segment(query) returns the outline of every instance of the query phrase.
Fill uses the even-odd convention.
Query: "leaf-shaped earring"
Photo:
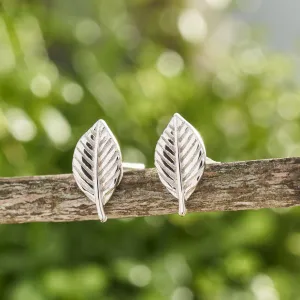
[[[186,212],[185,203],[194,191],[204,172],[206,157],[206,150],[202,138],[195,128],[176,112],[157,142],[155,153],[155,165],[157,169],[159,177],[161,181],[172,195],[179,200],[179,215],[185,216]]]
[[[105,222],[107,218],[104,211],[104,206],[109,200],[121,180],[123,175],[122,160],[120,148],[116,139],[110,130],[105,121],[99,120],[82,136],[76,146],[73,158],[72,167],[76,183],[87,197],[96,204],[98,215],[101,222]]]

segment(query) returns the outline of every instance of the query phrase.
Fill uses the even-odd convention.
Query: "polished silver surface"
[[[194,191],[204,172],[206,157],[206,150],[202,138],[195,128],[176,112],[157,142],[155,153],[155,165],[157,169],[159,177],[161,181],[172,195],[179,200],[179,215],[186,215],[186,208],[185,203]]]
[[[104,205],[108,202],[115,189],[122,179],[123,173],[122,160],[120,148],[117,141],[104,120],[99,120],[81,137],[75,149],[73,159],[72,166],[73,172],[76,182],[79,187],[88,198],[96,204],[98,215],[101,222],[105,222],[107,219],[104,209]]]

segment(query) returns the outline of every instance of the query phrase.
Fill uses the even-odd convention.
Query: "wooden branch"
[[[204,175],[195,192],[187,202],[188,212],[222,211],[283,207],[288,207],[300,205],[300,158],[286,158],[284,159],[277,159],[214,164],[207,165]],[[95,204],[88,200],[77,187],[72,175],[51,175],[49,176],[41,176],[17,178],[0,178],[0,223],[51,222],[89,220],[98,220]],[[132,171],[125,173],[122,182],[105,208],[108,218],[116,218],[170,214],[178,211],[178,201],[170,195],[160,182],[154,169]]]

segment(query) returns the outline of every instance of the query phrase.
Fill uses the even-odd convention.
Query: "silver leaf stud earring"
[[[155,153],[155,165],[157,169],[160,180],[171,194],[179,200],[179,215],[184,216],[186,213],[186,208],[185,203],[194,191],[204,172],[206,157],[206,151],[202,138],[195,128],[176,112],[157,142]]]
[[[75,180],[78,186],[87,197],[96,204],[98,215],[101,222],[105,222],[107,217],[104,211],[104,206],[109,200],[122,178],[123,174],[122,160],[120,148],[116,139],[110,130],[105,121],[99,120],[81,137],[76,146],[73,158],[72,167]]]

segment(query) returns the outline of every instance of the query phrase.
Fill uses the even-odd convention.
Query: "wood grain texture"
[[[203,176],[195,191],[187,203],[188,212],[223,211],[297,206],[300,205],[300,158],[279,159],[213,164],[207,165]],[[86,198],[76,185],[72,175],[50,175],[43,176],[12,178],[0,178],[0,223],[49,222],[63,222],[89,220],[98,220],[95,204]],[[109,202],[104,208],[109,218],[114,218],[161,215],[177,213],[178,207],[178,202],[166,189],[160,182],[155,169],[145,169],[126,172],[122,181]]]

